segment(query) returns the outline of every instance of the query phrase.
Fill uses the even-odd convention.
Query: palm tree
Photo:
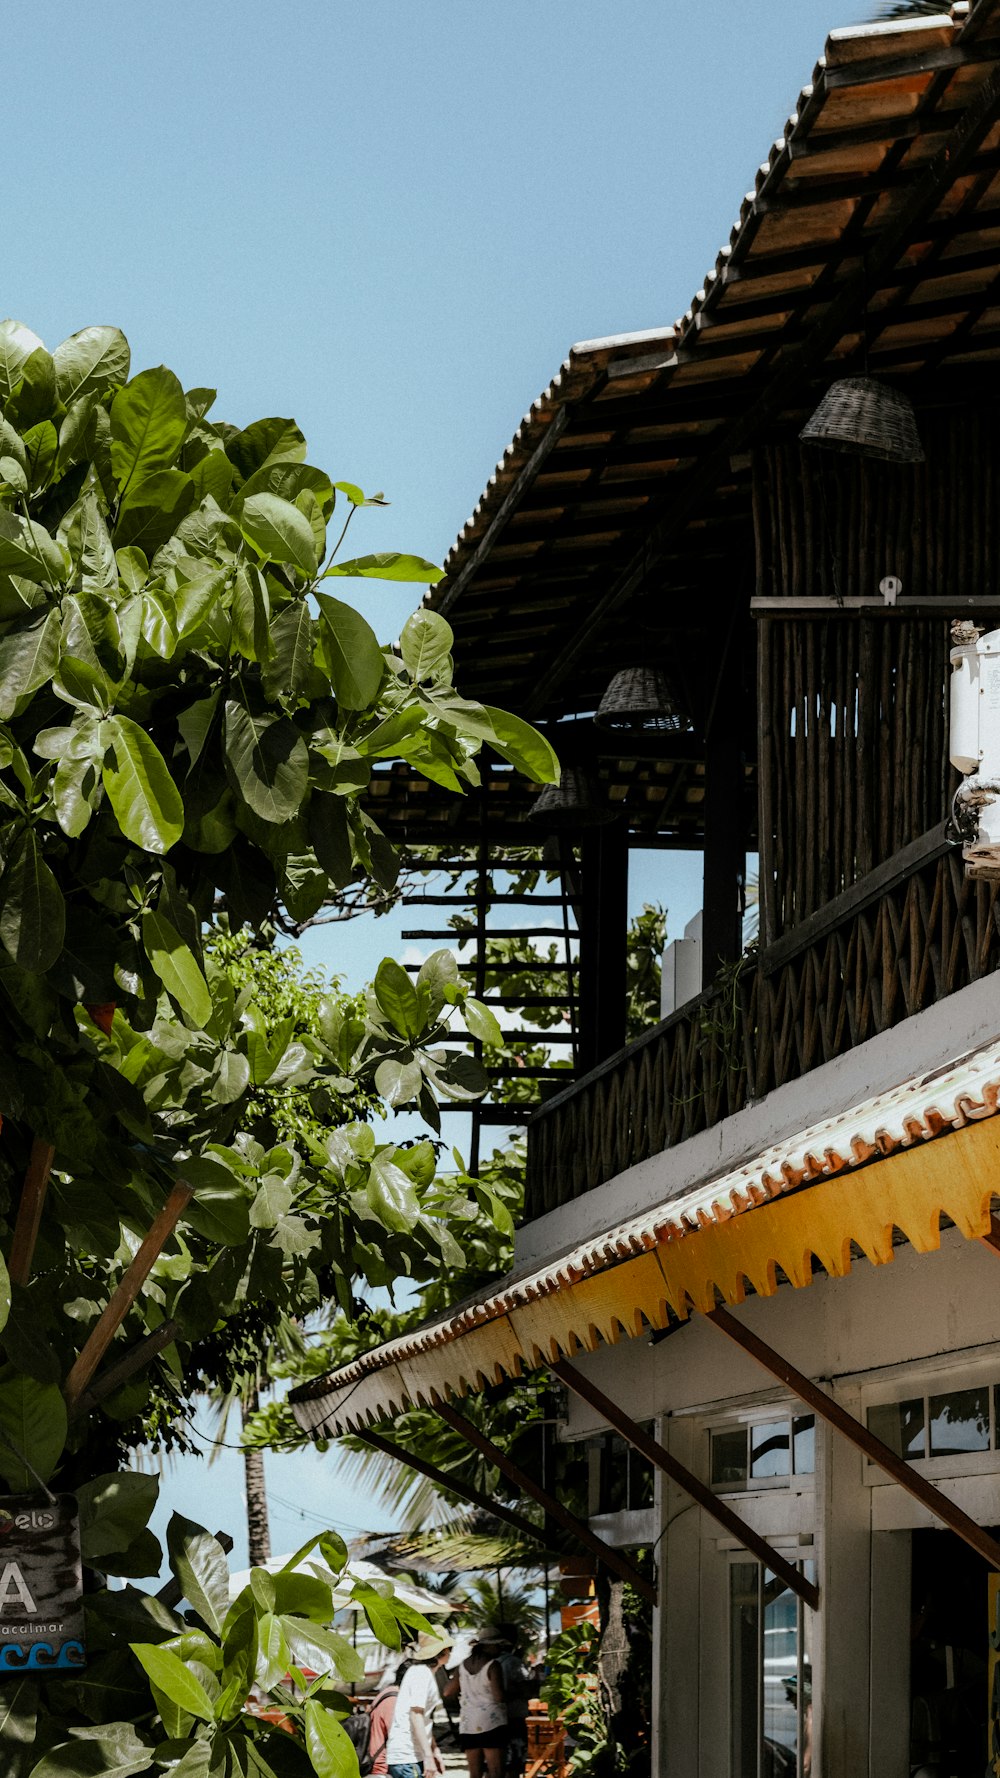
[[[470,1606],[478,1625],[502,1623],[514,1627],[518,1630],[523,1641],[530,1644],[536,1641],[543,1627],[544,1613],[535,1596],[535,1589],[506,1581],[498,1569],[495,1583],[484,1575],[469,1576],[464,1583]]]
[[[880,19],[901,19],[925,16],[940,16],[948,11],[947,0],[888,0],[876,16]]]

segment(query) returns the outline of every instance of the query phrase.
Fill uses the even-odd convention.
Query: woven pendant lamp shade
[[[868,458],[898,464],[920,463],[924,460],[914,409],[907,395],[867,375],[839,379],[828,389],[800,435],[802,442]]]
[[[614,675],[603,696],[595,715],[595,722],[602,728],[630,733],[676,731],[687,725],[678,709],[665,674],[660,669],[636,666],[623,669]]]
[[[551,832],[562,832],[603,825],[614,818],[614,812],[600,798],[599,791],[588,773],[578,766],[563,766],[559,782],[545,786],[527,813],[527,819]]]

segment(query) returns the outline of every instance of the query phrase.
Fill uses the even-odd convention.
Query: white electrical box
[[[702,991],[702,937],[703,915],[700,910],[686,925],[683,937],[667,945],[662,956],[660,1017],[666,1018]]]
[[[977,635],[973,625],[955,626],[951,663],[949,756],[956,769],[964,774],[954,800],[954,822],[963,840],[963,854],[970,876],[1000,877],[1000,629]]]

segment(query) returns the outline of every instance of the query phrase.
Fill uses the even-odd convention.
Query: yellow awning
[[[772,1295],[782,1274],[795,1289],[811,1283],[814,1259],[831,1277],[848,1273],[855,1248],[876,1265],[891,1261],[898,1236],[923,1253],[939,1248],[942,1217],[972,1240],[990,1235],[993,1199],[1000,1203],[1000,1044],[991,1044],[942,1074],[911,1081],[760,1156],[758,1160],[613,1228],[545,1264],[517,1272],[449,1315],[375,1349],[289,1397],[297,1420],[309,1432],[340,1433],[391,1417],[411,1405],[429,1406],[591,1349],[667,1326],[671,1318],[714,1307],[718,1297],[738,1305],[749,1284],[758,1295]]]

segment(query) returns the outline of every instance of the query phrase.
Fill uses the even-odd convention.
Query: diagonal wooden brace
[[[438,1401],[436,1411],[445,1422],[463,1437],[516,1486],[542,1506],[552,1519],[607,1567],[632,1586],[653,1606],[657,1604],[657,1589],[624,1553],[608,1544],[523,1471],[500,1449],[464,1416],[445,1404]]]
[[[507,1524],[524,1539],[547,1548],[548,1544],[543,1528],[467,1484],[459,1478],[408,1451],[370,1430],[366,1429],[353,1435],[374,1449],[423,1475],[441,1489],[446,1490],[487,1512],[493,1517]]]
[[[592,1408],[648,1461],[663,1471],[730,1535],[734,1537],[782,1580],[789,1589],[815,1610],[819,1603],[819,1588],[734,1512],[729,1506],[660,1444],[635,1423],[631,1418],[570,1363],[563,1361],[552,1366],[553,1374]]]
[[[74,1412],[79,1398],[87,1387],[119,1327],[138,1296],[144,1282],[193,1195],[193,1189],[183,1182],[177,1182],[163,1207],[155,1218],[134,1257],[88,1338],[66,1380],[64,1394],[70,1415]]]
[[[771,1375],[779,1380],[803,1403],[856,1447],[996,1569],[1000,1569],[1000,1545],[956,1504],[930,1483],[909,1463],[902,1459],[836,1402],[827,1392],[809,1379],[723,1308],[717,1308],[705,1316]]]
[[[23,1184],[8,1263],[8,1271],[12,1284],[24,1287],[29,1283],[36,1244],[55,1151],[53,1146],[35,1137],[32,1144],[28,1166]]]

